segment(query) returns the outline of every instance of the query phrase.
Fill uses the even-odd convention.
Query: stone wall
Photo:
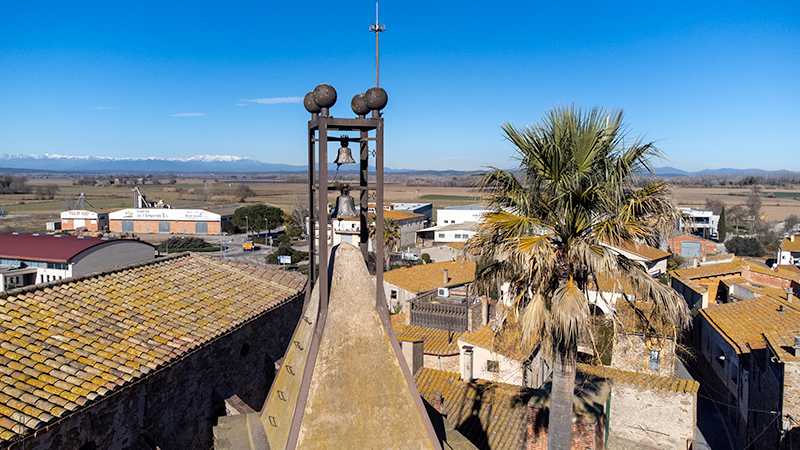
[[[629,371],[647,373],[655,375],[673,377],[675,368],[675,343],[673,339],[658,337],[647,337],[636,334],[617,333],[614,340],[613,351],[611,366],[617,369]],[[659,352],[658,370],[649,370],[650,350],[654,350]]]
[[[460,373],[459,358],[459,354],[448,356],[443,356],[429,355],[425,354],[423,358],[423,366],[427,368]]]
[[[657,448],[689,448],[688,443],[694,441],[695,437],[697,406],[696,392],[689,393],[658,389],[651,387],[642,387],[617,381],[613,383],[610,407],[608,413],[610,442],[630,444],[636,443]],[[625,448],[625,444],[617,446],[609,444],[608,449]]]
[[[264,402],[275,374],[275,361],[282,358],[301,312],[303,300],[301,293],[298,297],[174,361],[171,365],[159,369],[136,382],[120,388],[97,403],[84,408],[52,425],[38,435],[11,445],[7,449],[42,450],[79,449],[111,449],[128,450],[158,447],[162,450],[203,449],[213,448],[212,429],[218,417],[225,415],[224,399],[217,393],[227,387],[255,410],[259,410]]]
[[[800,425],[797,421],[800,417],[800,361],[796,360],[786,360],[783,365],[784,376],[783,397],[783,419],[790,415],[794,420],[790,422],[791,428],[784,437],[781,443],[781,449],[794,450],[800,449]]]
[[[748,420],[748,429],[745,438],[746,442],[753,442],[752,450],[761,450],[774,449],[778,447],[780,423],[776,423],[776,415],[769,412],[780,410],[781,384],[779,363],[771,361],[772,353],[766,349],[754,349],[748,362],[750,377],[749,402],[750,409]]]

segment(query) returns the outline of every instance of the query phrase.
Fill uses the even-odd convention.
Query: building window
[[[499,361],[487,361],[487,366],[486,368],[487,372],[498,373],[499,371]]]
[[[443,239],[445,238],[445,234],[443,233],[439,233],[438,236],[439,238]]]
[[[660,352],[656,350],[650,350],[649,353],[649,370],[654,371],[659,371],[659,362]]]
[[[395,290],[391,290],[390,297],[392,299],[397,299],[397,291]]]

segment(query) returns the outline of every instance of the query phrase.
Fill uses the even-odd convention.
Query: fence
[[[462,303],[433,303],[419,299],[410,302],[410,321],[411,325],[449,331],[462,332],[468,330],[468,305],[466,301]]]

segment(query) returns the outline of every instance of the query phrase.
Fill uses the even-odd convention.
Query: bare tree
[[[203,201],[208,202],[211,200],[213,194],[214,188],[214,186],[212,182],[208,180],[204,180],[203,183],[203,188],[202,195]]]

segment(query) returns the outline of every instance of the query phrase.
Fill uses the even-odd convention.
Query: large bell
[[[336,207],[331,216],[336,219],[356,218],[360,216],[359,215],[355,208],[354,198],[344,191],[337,199]]]
[[[356,162],[352,156],[350,147],[348,147],[349,143],[347,136],[342,136],[342,146],[339,150],[337,158],[334,162],[337,166],[341,166],[343,164],[355,164]]]

